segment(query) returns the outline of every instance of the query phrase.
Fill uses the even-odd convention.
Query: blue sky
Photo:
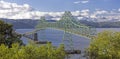
[[[13,2],[19,4],[28,4],[33,8],[40,11],[73,11],[85,9],[95,10],[96,9],[101,9],[106,10],[119,9],[120,7],[120,0],[4,0],[8,2]]]
[[[64,11],[71,11],[72,15],[76,17],[76,18],[80,20],[86,18],[90,18],[94,20],[95,19],[97,19],[97,21],[104,21],[116,19],[120,21],[120,0],[0,0],[0,16],[1,14],[0,18],[17,19],[40,19],[41,16],[46,16],[46,18],[54,20],[60,20],[60,18],[64,13]],[[105,17],[106,19],[101,20],[102,17]]]

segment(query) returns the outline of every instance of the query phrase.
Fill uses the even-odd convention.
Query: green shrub
[[[100,33],[99,33],[92,41],[88,49],[88,54],[90,59],[120,59],[120,32],[115,32],[105,31]]]
[[[12,46],[13,47],[9,48],[3,44],[0,46],[0,59],[64,59],[65,58],[65,54],[64,50],[63,45],[62,45],[57,48],[53,47],[52,45],[48,43],[49,44],[41,46],[37,47],[39,46],[29,45],[31,44],[24,46],[19,46],[19,44],[12,44]]]

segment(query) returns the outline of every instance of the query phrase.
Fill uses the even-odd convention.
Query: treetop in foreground
[[[16,44],[12,44],[12,48],[9,48],[3,44],[0,46],[0,59],[64,59],[65,58],[65,54],[64,49],[62,45],[57,48],[53,47],[52,45],[48,43],[47,45],[40,46],[36,46],[29,44],[25,46],[19,46],[19,44],[15,43]]]
[[[120,59],[120,32],[113,32],[109,31],[106,31],[99,33],[92,41],[88,49],[88,54],[90,59]]]

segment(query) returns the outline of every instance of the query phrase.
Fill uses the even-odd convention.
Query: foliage
[[[12,44],[12,48],[9,48],[3,44],[0,46],[0,59],[64,59],[65,58],[65,54],[64,49],[62,44],[59,48],[57,48],[53,47],[49,42],[47,45],[41,46],[37,47],[39,46],[30,45],[30,44],[26,46],[19,46],[19,44],[15,43],[17,44]]]
[[[0,21],[0,59],[63,59],[65,58],[65,54],[64,47],[62,44],[60,47],[56,48],[54,47],[49,43],[46,45],[40,45],[40,46],[32,44],[29,44],[25,46],[19,45],[23,42],[20,40],[20,35],[19,35],[15,32],[14,31],[11,24],[8,24],[2,21]]]
[[[12,42],[13,43],[16,43],[17,42],[22,44],[22,41],[20,39],[20,35],[16,34],[12,27],[14,27],[12,25],[4,22],[5,21],[0,21],[0,45],[3,44],[4,44],[9,47],[11,47]]]
[[[120,43],[120,32],[113,32],[109,31],[105,31],[100,33],[96,36],[98,37],[95,37],[91,43],[89,48],[88,49],[88,54],[90,59],[120,59],[120,45],[119,47]]]

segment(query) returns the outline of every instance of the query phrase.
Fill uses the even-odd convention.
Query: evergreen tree
[[[22,41],[20,39],[20,35],[19,35],[16,33],[15,32],[12,27],[13,27],[13,25],[3,22],[5,21],[0,21],[0,45],[3,44],[8,45],[6,46],[11,47],[12,44],[17,42],[21,44],[22,44]]]

